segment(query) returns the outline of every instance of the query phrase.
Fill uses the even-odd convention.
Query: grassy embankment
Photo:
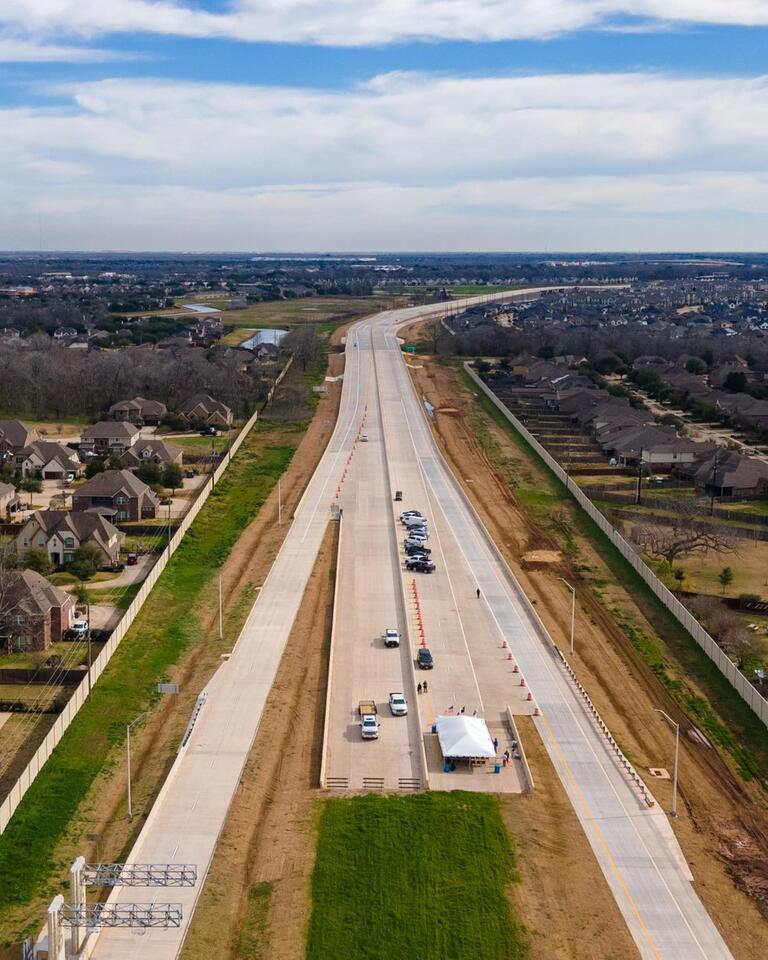
[[[305,425],[295,424],[296,442],[265,443],[261,434],[276,430],[272,425],[260,423],[246,440],[161,577],[135,623],[94,688],[90,701],[84,706],[22,802],[6,832],[0,837],[0,918],[5,910],[47,892],[54,874],[63,875],[66,864],[54,862],[54,854],[93,781],[114,748],[124,741],[125,725],[156,699],[155,684],[164,678],[186,649],[204,639],[198,619],[190,612],[219,569],[244,527],[251,521],[291,459]],[[278,426],[284,439],[288,424]]]
[[[658,637],[651,637],[616,609],[610,611],[645,661],[693,721],[730,756],[740,776],[745,780],[758,779],[765,785],[768,780],[768,734],[765,727],[698,645],[666,608],[596,524],[577,506],[565,487],[533,449],[486,396],[478,393],[476,384],[462,371],[466,382],[484,413],[505,430],[518,448],[539,467],[539,475],[529,483],[513,481],[515,497],[541,524],[552,527],[552,516],[567,507],[570,527],[558,523],[556,534],[575,558],[579,552],[574,533],[590,540],[618,583],[634,601],[653,626]],[[493,461],[495,451],[485,450]],[[481,444],[485,441],[480,431],[477,438]],[[700,689],[694,690],[688,678]]]
[[[317,857],[312,880],[313,909],[309,926],[307,960],[335,960],[339,957],[373,960],[395,957],[425,960],[513,960],[527,956],[527,934],[514,918],[507,895],[509,886],[517,879],[512,842],[501,820],[497,796],[454,792],[399,796],[370,796],[325,801],[320,819]]]

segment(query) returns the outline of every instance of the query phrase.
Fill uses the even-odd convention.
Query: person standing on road
[[[480,599],[481,592],[479,586],[476,590],[476,595],[477,599]]]
[[[420,682],[417,687],[417,694],[421,695],[420,694],[422,693],[422,685]]]
[[[423,684],[423,689],[424,693],[427,693],[428,689],[428,684],[426,680],[425,680]]]
[[[499,752],[498,751],[498,747],[499,743],[498,738],[494,738],[493,743],[495,753]]]

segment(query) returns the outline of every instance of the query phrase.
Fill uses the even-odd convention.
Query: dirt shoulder
[[[548,498],[549,479],[545,473],[481,407],[455,367],[419,357],[412,372],[418,388],[436,408],[434,428],[444,454],[552,636],[565,648],[570,629],[570,595],[557,578],[562,577],[575,584],[579,597],[574,668],[628,756],[642,770],[657,798],[668,808],[672,797],[669,781],[650,779],[647,767],[671,767],[673,738],[653,710],[660,706],[681,723],[684,734],[694,727],[629,639],[632,632],[665,650],[664,641],[631,594],[622,586],[590,539],[581,533],[572,507]],[[768,955],[768,928],[757,904],[768,899],[768,819],[765,794],[757,783],[744,783],[714,749],[683,736],[681,744],[680,786],[683,811],[673,826],[696,879],[696,888],[736,956],[753,960]],[[538,875],[542,861],[560,873],[564,911],[553,913],[547,935],[566,944],[575,934],[574,920],[584,909],[582,863],[552,857],[544,844],[531,862]],[[538,789],[536,795],[544,817],[553,814],[554,792]],[[532,898],[533,915],[520,918],[536,930],[541,906]],[[520,856],[520,868],[525,878],[525,857]]]

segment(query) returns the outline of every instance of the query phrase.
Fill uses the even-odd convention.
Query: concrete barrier
[[[335,646],[336,624],[339,597],[340,565],[343,541],[343,511],[339,517],[339,535],[337,549],[337,555],[330,643],[329,650],[329,659],[323,730],[323,745],[321,753],[321,762],[319,779],[321,788],[326,788],[326,762],[331,699],[333,680],[333,670]]]
[[[506,712],[507,722],[511,729],[513,737],[516,740],[526,782],[526,793],[532,793],[534,789],[534,779],[528,762],[523,743],[518,732],[513,713],[507,705]]]

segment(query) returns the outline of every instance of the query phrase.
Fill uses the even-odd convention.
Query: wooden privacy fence
[[[685,607],[658,578],[633,548],[596,507],[560,465],[496,396],[471,367],[470,362],[465,362],[464,367],[470,377],[542,459],[566,487],[571,495],[632,566],[659,599],[706,653],[733,687],[757,715],[764,724],[768,727],[768,701],[755,688]]]
[[[90,670],[90,684],[96,683],[122,640],[138,615],[149,594],[181,542],[186,532],[202,508],[242,443],[257,421],[259,412],[255,412],[244,426],[180,523],[161,556],[152,568],[137,594],[95,660]],[[4,832],[18,805],[87,698],[89,687],[88,672],[84,672],[83,678],[43,741],[0,806],[0,834]]]

